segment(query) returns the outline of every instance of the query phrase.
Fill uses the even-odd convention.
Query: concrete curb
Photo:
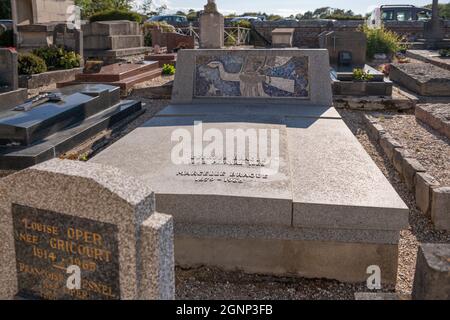
[[[409,190],[413,193],[417,206],[421,212],[430,216],[436,229],[450,231],[450,187],[442,187],[436,179],[426,172],[426,168],[405,149],[401,143],[394,139],[383,127],[377,119],[369,115],[362,116],[367,127],[367,132],[370,138],[380,144],[381,148],[402,179],[406,184]]]

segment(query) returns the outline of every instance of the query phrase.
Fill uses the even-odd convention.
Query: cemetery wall
[[[295,29],[293,41],[293,45],[297,47],[307,47],[311,48],[315,47],[319,47],[318,35],[324,31],[356,31],[365,21],[354,20],[346,21],[318,20],[306,20],[304,21],[279,21],[281,22],[273,21],[256,22],[253,24],[257,33],[271,42],[272,36],[272,31],[277,28],[293,28]],[[423,37],[423,22],[404,22],[400,23],[396,22],[385,23],[385,25],[388,29],[393,31],[412,40]],[[265,46],[263,39],[257,36],[255,39],[256,45]],[[445,22],[446,28],[446,32],[447,38],[450,34],[450,19]]]

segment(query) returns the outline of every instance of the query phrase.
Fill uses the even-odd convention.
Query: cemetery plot
[[[384,284],[396,283],[399,231],[408,226],[408,209],[331,106],[331,87],[329,83],[328,55],[325,50],[287,50],[245,50],[233,51],[201,50],[183,50],[178,55],[178,68],[173,93],[173,103],[150,120],[94,157],[91,162],[117,167],[132,176],[140,177],[155,192],[157,210],[173,215],[175,223],[175,250],[177,263],[182,266],[213,266],[228,270],[242,270],[247,272],[329,278],[349,282],[365,281],[367,266],[376,264],[383,270],[382,279]],[[221,96],[198,97],[196,87],[199,67],[209,63],[212,58],[223,61],[249,59],[257,70],[262,59],[309,61],[307,69],[298,68],[304,79],[308,79],[309,91],[307,96],[267,97],[263,100],[257,89],[235,99],[225,99]],[[243,135],[245,153],[240,154],[227,136],[240,130]],[[267,153],[261,153],[260,146],[267,146]],[[268,134],[259,139],[261,132]],[[245,78],[246,70],[240,73]]]
[[[62,154],[97,133],[111,126],[129,116],[138,114],[142,111],[140,102],[129,100],[120,100],[120,88],[106,85],[78,85],[64,88],[49,95],[40,96],[36,99],[25,103],[11,110],[6,110],[0,113],[0,169],[11,170],[22,169]]]

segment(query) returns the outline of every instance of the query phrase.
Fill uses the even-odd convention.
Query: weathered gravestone
[[[0,48],[0,112],[4,111],[11,107],[21,103],[27,98],[27,89],[18,89],[18,54],[15,50],[11,49],[4,48]]]
[[[430,244],[421,244],[418,252],[416,268],[412,293],[413,299],[420,300],[450,300],[450,244]]]
[[[386,80],[383,73],[366,64],[366,57],[367,41],[366,36],[363,32],[349,31],[324,31],[319,36],[319,41],[320,47],[328,50],[330,57],[330,63],[333,68],[331,73],[333,93],[336,96],[392,96],[392,81]],[[363,81],[354,78],[354,69],[361,69],[368,74],[373,78]]]
[[[15,50],[3,48],[0,48],[0,86],[6,86],[10,90],[14,90],[18,89],[18,75],[17,71],[18,67],[18,54]]]
[[[82,25],[84,53],[86,59],[91,58],[102,59],[105,63],[110,64],[122,61],[131,61],[135,58],[150,52],[151,48],[144,46],[144,39],[141,27],[137,22],[122,20],[114,21],[98,21]]]
[[[53,34],[54,26],[59,23],[66,23],[71,14],[69,10],[74,7],[74,0],[11,0],[11,11],[14,22],[14,29],[16,40],[16,46],[20,48],[32,49],[53,44]]]
[[[200,47],[204,49],[221,49],[224,45],[224,17],[219,13],[217,9],[217,5],[214,0],[208,0],[208,3],[205,5],[203,13],[200,16],[199,23],[200,21]]]
[[[178,55],[177,71],[172,96],[172,104],[146,123],[89,161],[118,167],[130,175],[138,176],[155,191],[157,210],[173,215],[175,224],[175,257],[179,265],[188,267],[206,265],[229,270],[243,270],[248,272],[328,278],[352,282],[367,280],[367,266],[376,265],[381,268],[382,283],[396,283],[399,231],[408,226],[408,209],[332,106],[332,97],[329,75],[329,58],[326,50],[274,49],[262,50],[182,50]]]
[[[53,34],[53,45],[63,47],[68,50],[73,51],[79,55],[83,58],[84,51],[83,42],[83,33],[80,29],[74,28],[69,28],[66,22],[65,24],[59,24],[54,27]]]
[[[293,47],[293,38],[295,30],[294,28],[277,28],[272,31],[272,46],[275,48],[284,48]]]
[[[54,159],[2,179],[0,186],[0,299],[10,299],[18,296],[22,298],[57,299],[173,299],[174,293],[173,244],[172,217],[154,212],[154,194],[149,188],[136,179],[127,176],[117,169],[105,166],[65,160]],[[75,289],[67,286],[72,283],[66,270],[74,267],[80,270],[81,287]]]

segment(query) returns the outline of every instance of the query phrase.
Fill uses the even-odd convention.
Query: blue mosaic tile
[[[308,56],[293,57],[279,56],[256,56],[252,55],[248,56],[225,54],[227,55],[201,56],[197,56],[196,61],[196,69],[195,96],[200,97],[284,97],[309,98],[308,61]]]

